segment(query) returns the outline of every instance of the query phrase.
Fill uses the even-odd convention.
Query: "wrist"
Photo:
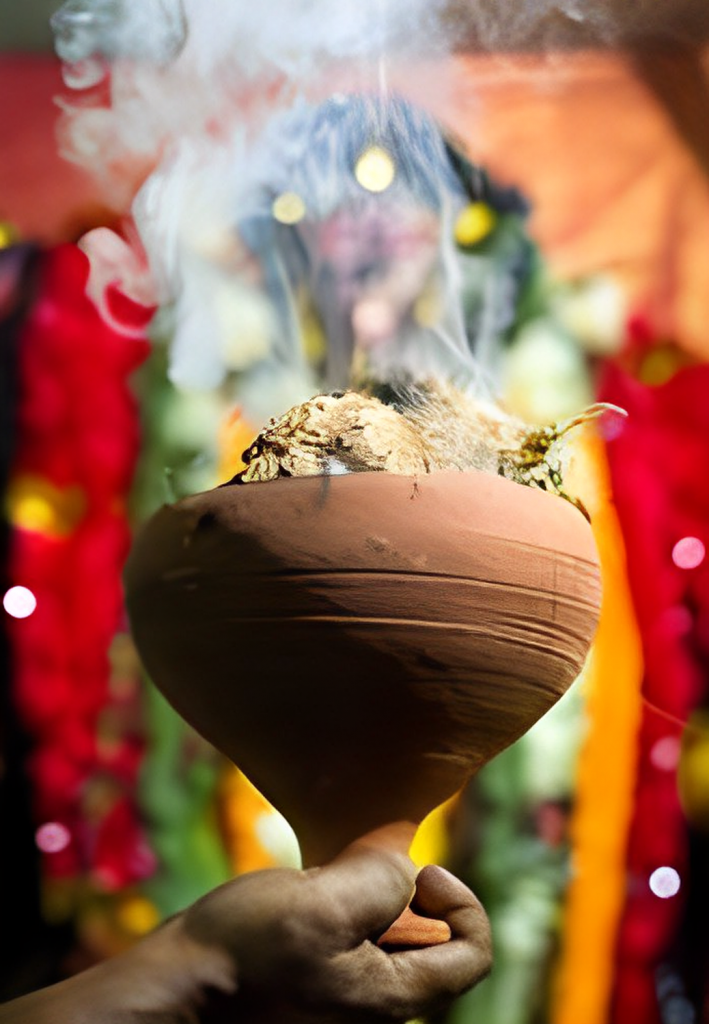
[[[217,992],[229,996],[236,991],[236,963],[223,949],[196,941],[187,934],[181,914],[169,920],[144,940],[122,956],[120,965],[108,960],[102,967],[108,975],[112,975],[114,966],[119,968],[115,987],[120,986],[123,990],[126,1009],[140,1021],[147,1012],[164,1014],[165,1024],[196,1024],[200,1018],[200,1011],[209,993]],[[133,1020],[133,1016],[126,1016],[126,1024]]]

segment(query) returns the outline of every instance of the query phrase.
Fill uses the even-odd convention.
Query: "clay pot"
[[[203,735],[238,764],[259,789],[286,815],[298,835],[306,863],[324,863],[352,839],[391,824],[404,843],[427,812],[459,789],[480,766],[521,735],[556,702],[579,673],[595,631],[600,601],[599,570],[591,528],[577,509],[558,497],[477,472],[447,472],[414,479],[379,473],[223,487],[162,508],[139,534],[124,575],[133,634],[149,674],[178,711]]]

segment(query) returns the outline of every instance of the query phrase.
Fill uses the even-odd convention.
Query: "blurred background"
[[[591,516],[602,561],[604,604],[598,637],[584,674],[551,713],[426,822],[415,843],[416,860],[445,862],[478,892],[492,919],[496,956],[494,975],[455,1006],[449,1024],[698,1024],[709,1021],[709,573],[705,556],[709,535],[709,14],[704,3],[501,4],[496,19],[461,1],[442,11],[449,29],[447,52],[422,53],[401,80],[403,90],[493,184],[473,194],[469,169],[457,170],[464,185],[447,230],[466,299],[468,333],[484,321],[476,274],[504,285],[504,309],[492,340],[495,389],[511,409],[532,422],[551,422],[599,398],[627,409],[629,419],[585,440],[578,454],[579,488]],[[251,272],[212,230],[221,216],[178,193],[180,233],[173,277],[154,255],[173,220],[146,229],[132,198],[146,182],[173,189],[157,154],[164,137],[106,154],[123,122],[106,120],[78,141],[66,124],[109,109],[138,117],[136,82],[85,64],[86,55],[56,57],[48,21],[56,2],[0,0],[0,76],[2,151],[0,166],[0,459],[3,487],[0,760],[1,916],[12,936],[0,983],[2,999],[48,983],[126,948],[170,914],[236,872],[298,861],[297,845],[287,824],[234,768],[179,719],[145,677],[128,633],[119,578],[133,532],[160,504],[230,479],[260,422],[255,392],[282,412],[285,385],[222,347],[226,369],[197,390],[175,371],[175,337],[185,338],[190,317],[175,318],[189,286],[219,304],[227,340],[247,323],[254,350],[261,352],[262,305],[241,288]],[[316,368],[329,339],[316,288],[297,320],[303,348]],[[229,124],[253,118],[239,83],[231,80],[218,102],[230,107]],[[424,284],[406,299],[419,328],[429,322]],[[103,41],[99,59],[119,66],[127,51]],[[309,255],[328,240],[303,234]],[[94,5],[120,21],[121,4]],[[292,208],[279,223],[298,227]],[[381,86],[381,51],[373,74]],[[334,90],[319,83],[316,100]]]

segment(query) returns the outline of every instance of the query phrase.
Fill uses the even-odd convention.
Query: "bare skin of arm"
[[[395,1024],[447,1006],[454,998],[486,976],[492,963],[489,924],[480,903],[463,884],[439,866],[424,867],[416,879],[414,865],[405,857],[354,843],[328,866],[304,871],[276,869],[247,874],[218,888],[169,921],[129,951],[66,981],[0,1006],[0,1024],[188,1024]],[[447,921],[453,935],[449,943],[420,949],[386,951],[375,942],[408,903],[414,892],[412,906],[420,913]]]

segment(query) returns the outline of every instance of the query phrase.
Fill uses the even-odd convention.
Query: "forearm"
[[[491,960],[490,928],[482,906],[464,885],[442,869],[429,866],[417,875],[407,856],[357,841],[325,867],[308,871],[273,869],[246,874],[215,889],[124,954],[64,982],[0,1007],[0,1024],[293,1024],[320,1024],[324,1021],[395,1024],[444,1007],[488,973]],[[453,938],[447,943],[390,953],[375,943],[410,902],[415,911],[448,924]]]
[[[199,945],[187,937],[179,917],[168,922],[131,950],[64,981],[0,1006],[0,1024],[199,1024],[199,1011],[203,995],[209,989],[232,994],[236,988],[233,965],[226,955],[215,949]]]

